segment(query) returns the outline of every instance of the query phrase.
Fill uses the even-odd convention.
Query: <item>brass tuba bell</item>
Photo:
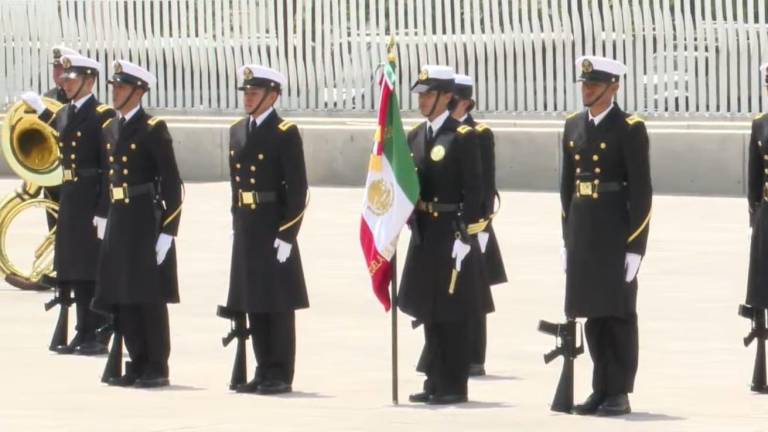
[[[16,217],[24,211],[31,208],[42,208],[55,218],[58,213],[58,203],[39,196],[43,186],[55,186],[61,184],[63,172],[59,159],[58,134],[52,127],[40,120],[35,112],[21,101],[14,104],[6,114],[0,146],[3,156],[11,168],[24,182],[18,190],[0,202],[0,271],[8,283],[21,289],[42,290],[50,288],[47,281],[54,277],[53,261],[55,233],[55,226],[50,230],[45,238],[35,251],[32,268],[27,270],[15,265],[8,257],[6,240],[9,229]],[[61,108],[62,104],[50,98],[43,98],[46,107],[54,112]]]

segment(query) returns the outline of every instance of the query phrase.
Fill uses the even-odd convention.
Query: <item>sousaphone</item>
[[[31,268],[25,268],[12,262],[8,254],[10,246],[7,241],[10,228],[19,215],[30,209],[43,210],[55,219],[58,214],[58,203],[40,196],[43,187],[57,186],[62,183],[63,171],[61,166],[57,132],[50,126],[39,119],[35,111],[21,101],[13,105],[6,114],[2,129],[2,139],[0,146],[3,155],[9,166],[23,181],[21,187],[0,202],[0,272],[8,283],[18,288],[26,290],[43,290],[51,288],[51,284],[55,277],[53,264],[55,233],[56,227],[51,228],[35,251]],[[54,112],[61,108],[62,104],[50,98],[42,98],[46,107]]]

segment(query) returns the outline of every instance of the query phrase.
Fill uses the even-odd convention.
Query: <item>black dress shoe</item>
[[[573,408],[573,413],[579,415],[593,415],[597,412],[599,407],[606,399],[604,395],[600,393],[594,392],[581,404],[575,405]]]
[[[258,385],[258,393],[264,395],[270,395],[286,393],[292,392],[292,388],[291,385],[283,381],[277,380],[268,380]]]
[[[51,350],[59,354],[65,354],[63,355],[73,354],[78,346],[80,346],[83,342],[84,337],[78,332],[74,337],[69,343],[65,345],[61,345],[51,348]]]
[[[463,403],[468,402],[467,395],[463,394],[437,394],[431,395],[426,403],[429,405],[443,405]]]
[[[230,390],[234,390],[238,393],[258,393],[259,386],[263,381],[259,378],[255,378],[249,382],[244,384],[234,385],[230,384]]]
[[[409,401],[412,403],[427,403],[431,395],[430,393],[426,392],[418,392],[420,393],[416,393],[409,395]]]
[[[486,374],[485,367],[484,369],[484,364],[470,364],[469,367],[468,375],[471,377],[485,376]]]
[[[607,397],[603,403],[599,407],[597,411],[597,416],[616,416],[625,415],[631,413],[631,409],[627,393],[618,395]]]
[[[78,355],[91,356],[103,355],[108,353],[108,349],[106,345],[96,341],[92,341],[81,344],[74,349],[74,354]]]
[[[166,376],[151,374],[146,374],[136,380],[133,387],[140,388],[154,388],[165,387],[170,385],[169,378]]]
[[[768,386],[758,385],[752,384],[750,387],[751,391],[759,393],[764,394],[768,393]]]
[[[107,381],[107,385],[112,386],[127,387],[131,387],[137,382],[138,376],[134,374],[130,373],[126,373],[126,374],[119,377],[115,377],[111,378]]]

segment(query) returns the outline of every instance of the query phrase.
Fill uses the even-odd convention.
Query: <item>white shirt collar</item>
[[[94,94],[90,93],[89,94],[77,100],[72,102],[75,106],[75,110],[79,110],[82,106],[89,98],[93,96],[93,95]]]
[[[259,126],[274,110],[274,109],[275,108],[271,107],[269,109],[254,119],[253,116],[249,116],[251,117],[251,122],[255,122],[255,126]]]
[[[596,127],[601,121],[602,121],[613,108],[613,104],[607,109],[603,111],[603,112],[596,116],[593,116],[590,109],[587,109],[588,113],[589,120],[593,120]]]
[[[460,124],[461,123],[464,123],[466,120],[468,116],[468,114],[465,114],[464,116],[459,119]]]
[[[432,128],[432,132],[433,136],[435,136],[443,124],[450,114],[451,113],[447,110],[430,122],[428,121],[429,124]]]
[[[128,122],[138,111],[141,107],[141,104],[138,104],[138,105],[126,114],[125,115],[121,115],[121,118],[125,118],[125,122]]]

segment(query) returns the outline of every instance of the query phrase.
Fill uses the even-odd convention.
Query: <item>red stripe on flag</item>
[[[378,126],[379,134],[377,134],[376,151],[376,155],[382,155],[384,146],[383,145],[386,135],[387,118],[392,91],[392,89],[387,84],[385,80],[380,81],[381,93],[378,116]]]
[[[364,218],[361,218],[360,231],[361,244],[372,282],[374,293],[385,309],[385,311],[389,311],[391,307],[391,301],[388,291],[391,275],[391,263],[378,252],[371,232]]]

